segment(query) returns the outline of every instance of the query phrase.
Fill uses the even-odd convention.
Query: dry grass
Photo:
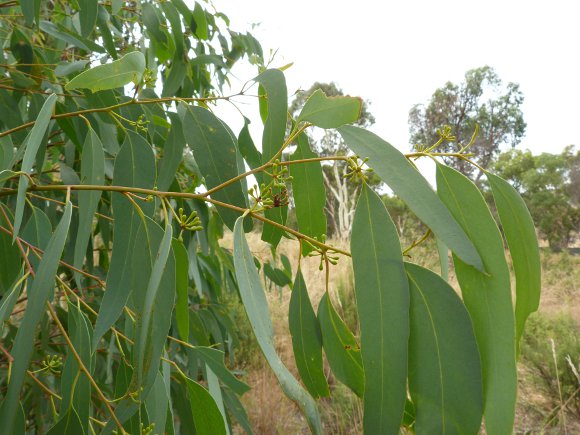
[[[286,434],[309,433],[307,425],[294,403],[285,397],[274,376],[260,354],[258,359],[253,357],[246,368],[248,375],[245,380],[253,389],[242,397],[252,425],[258,434]],[[580,328],[580,296],[578,286],[580,275],[580,258],[566,253],[552,253],[542,250],[543,286],[540,313],[551,316],[564,313],[572,317]],[[520,385],[515,427],[516,433],[563,433],[563,426],[551,427],[546,425],[547,417],[552,410],[552,403],[533,381],[533,372],[521,362],[518,368]],[[326,366],[333,398],[321,400],[320,404],[325,433],[352,434],[361,433],[362,409],[360,400],[343,386],[336,383]],[[287,318],[290,290],[286,288],[280,293],[274,290],[268,293],[269,306],[274,326],[276,347],[283,361],[293,374],[297,376]],[[349,294],[352,290],[352,276],[350,258],[341,258],[337,266],[332,267],[330,275],[329,292],[339,312],[350,326],[357,321],[349,319],[354,311],[349,305]],[[300,264],[315,311],[325,290],[325,274],[319,271],[319,258],[303,258]],[[413,249],[410,260],[439,272],[438,257],[433,243]],[[248,234],[248,241],[254,255],[264,261],[272,260],[269,246],[259,240],[259,234]],[[295,273],[298,263],[298,245],[296,241],[283,239],[278,252],[288,255]],[[568,415],[565,429],[570,433],[580,433],[580,420]],[[450,283],[457,289],[457,280],[450,269]],[[227,235],[223,242],[226,247],[231,247],[231,237]]]

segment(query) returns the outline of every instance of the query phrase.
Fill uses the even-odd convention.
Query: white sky
[[[404,152],[409,149],[407,115],[413,104],[426,102],[436,88],[443,86],[446,81],[460,82],[467,70],[486,65],[493,66],[504,82],[518,82],[525,97],[524,118],[528,125],[526,135],[518,148],[531,149],[534,154],[542,152],[558,152],[568,144],[580,145],[580,2],[576,0],[555,0],[549,3],[532,0],[490,0],[486,1],[426,0],[389,1],[297,0],[286,2],[271,0],[212,0],[215,7],[230,17],[232,30],[243,31],[250,30],[262,44],[266,54],[270,49],[279,51],[272,66],[277,67],[293,62],[294,66],[285,72],[289,93],[309,88],[313,82],[336,82],[345,92],[371,101],[371,111],[377,119],[373,131]],[[237,65],[232,72],[244,82],[257,75],[255,69]],[[224,107],[223,118],[238,132],[242,124],[240,116]],[[241,110],[257,113],[257,109],[248,107]],[[260,134],[254,133],[254,139],[259,146]],[[252,23],[261,23],[257,28],[251,29]],[[255,116],[254,129],[260,121]]]

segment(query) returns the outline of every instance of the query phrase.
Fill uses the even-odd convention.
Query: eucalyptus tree
[[[439,158],[437,148],[405,155],[366,129],[356,126],[362,100],[345,96],[329,98],[321,91],[313,92],[288,128],[288,97],[283,71],[263,66],[261,47],[251,35],[229,31],[227,16],[195,4],[192,10],[183,1],[133,2],[74,1],[3,2],[1,20],[2,56],[0,158],[0,326],[0,426],[3,433],[46,432],[56,434],[109,433],[230,434],[236,425],[253,432],[239,397],[252,388],[236,375],[237,326],[223,300],[239,296],[263,353],[287,396],[302,410],[313,433],[323,432],[317,400],[332,393],[323,368],[323,353],[336,377],[363,399],[365,433],[397,433],[403,423],[420,433],[447,432],[478,433],[483,417],[488,434],[509,434],[513,425],[517,386],[516,369],[517,345],[527,316],[537,308],[539,296],[539,257],[532,221],[519,195],[502,179],[487,172],[516,273],[516,303],[513,309],[509,276],[501,235],[477,187],[457,171],[437,163],[437,194],[413,165],[415,158]],[[275,250],[283,236],[292,240],[302,256],[317,255],[326,281],[336,264],[353,264],[360,337],[355,337],[338,315],[329,292],[313,305],[300,268],[296,269],[288,317],[299,377],[295,377],[283,364],[274,346],[272,324],[258,266],[245,237],[255,220],[262,222],[261,239]],[[366,184],[365,160],[439,240],[442,274],[405,261],[396,229],[379,196]],[[345,160],[351,182],[362,183],[348,251],[327,243],[324,214],[325,192],[320,161]],[[222,95],[220,85],[228,81],[229,67],[241,56],[248,56],[260,72],[248,82],[261,85],[260,107],[264,122],[261,148],[255,145],[246,125],[238,134],[213,113],[213,104],[257,94],[246,87],[234,95]],[[305,132],[314,126],[337,131],[355,156],[312,155]],[[446,281],[448,249],[452,254],[462,299]],[[289,184],[298,216],[295,228],[286,222]],[[233,232],[233,253],[221,246],[225,226]],[[247,176],[254,175],[259,184],[248,190]],[[288,159],[284,151],[293,143],[298,148]],[[469,162],[469,157],[456,152],[455,157]]]
[[[451,152],[464,152],[468,149],[473,155],[473,160],[485,168],[489,168],[500,152],[503,145],[514,147],[519,144],[525,133],[526,126],[521,108],[525,97],[517,83],[510,82],[505,85],[495,70],[488,66],[467,70],[464,80],[459,84],[448,82],[442,87],[437,89],[426,104],[417,104],[410,109],[409,117],[410,142],[418,149],[424,149],[431,144],[439,142],[440,151]],[[478,182],[484,173],[468,162],[456,159],[452,156],[444,156],[446,163]]]

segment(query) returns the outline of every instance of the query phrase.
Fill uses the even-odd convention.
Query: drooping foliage
[[[232,32],[226,15],[178,0],[162,2],[37,1],[4,3],[0,26],[3,45],[0,90],[0,241],[0,428],[3,433],[172,433],[222,434],[251,429],[241,398],[251,387],[237,368],[238,327],[226,302],[237,298],[244,307],[259,346],[285,394],[296,403],[314,433],[324,433],[317,399],[334,394],[325,359],[334,377],[363,400],[365,433],[397,433],[402,423],[420,433],[477,433],[483,418],[489,434],[504,434],[513,426],[516,385],[516,347],[527,316],[538,307],[539,262],[531,218],[516,192],[497,176],[490,174],[500,220],[512,255],[517,283],[514,310],[501,233],[476,185],[444,164],[438,167],[437,193],[411,163],[421,155],[405,155],[358,123],[362,100],[315,91],[290,118],[285,77],[282,70],[264,67],[260,45],[251,35]],[[448,284],[446,276],[405,261],[397,229],[379,196],[369,187],[367,165],[395,192],[437,238],[443,265],[451,249],[462,297]],[[221,94],[233,64],[243,55],[256,65],[255,87],[264,128],[261,143],[255,144],[244,117],[242,131],[234,131],[214,113],[214,102],[242,96]],[[360,190],[348,251],[326,241],[325,192],[321,161],[329,158],[343,161],[347,180]],[[282,267],[254,256],[246,234],[257,229],[274,251],[282,238],[292,239],[302,256],[318,256],[328,289],[320,300],[313,300],[301,265],[293,272],[287,257],[280,255]],[[261,273],[275,285],[291,287],[289,323],[298,376],[287,368],[278,353]],[[347,264],[352,259],[360,336],[355,335],[336,311],[327,279],[335,266]],[[353,154],[323,155],[311,146],[306,133],[313,126],[335,130]],[[230,230],[234,250],[224,248],[222,240]],[[296,208],[297,225],[288,223],[289,206]],[[255,175],[258,185],[248,189],[248,175]],[[296,145],[290,156],[283,151]]]

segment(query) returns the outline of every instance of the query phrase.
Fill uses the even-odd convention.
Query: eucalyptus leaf
[[[481,193],[469,179],[452,168],[437,164],[437,182],[438,194],[470,238],[480,253],[487,275],[481,272],[454,255],[455,270],[465,304],[472,320],[482,363],[485,425],[488,433],[493,434],[511,433],[514,421],[517,387],[515,324],[510,285],[510,278],[501,235]]]
[[[539,307],[541,287],[541,266],[539,248],[533,221],[524,201],[514,188],[506,181],[486,171],[487,178],[491,187],[497,209],[510,252],[516,280],[516,304],[515,308],[516,330],[516,341],[518,348],[524,329],[526,320],[530,314],[536,311]]]
[[[366,433],[396,433],[401,423],[405,405],[409,330],[409,287],[404,268],[401,248],[396,228],[380,198],[366,183],[362,189],[357,205],[353,222],[351,240],[351,249],[358,316],[360,324],[361,354],[365,377],[365,383],[363,400],[364,408],[363,428]]]
[[[362,100],[358,97],[340,96],[330,97],[326,96],[322,90],[318,89],[308,98],[297,119],[297,123],[305,121],[322,128],[336,128],[346,124],[354,123],[359,119],[362,108]]]
[[[31,174],[36,157],[38,151],[48,128],[57,98],[55,94],[51,94],[45,101],[37,117],[34,125],[29,135],[22,163],[21,169],[22,173]],[[18,192],[14,222],[13,239],[15,240],[19,233],[24,210],[26,192],[29,184],[29,180],[27,176],[21,174],[18,188]]]
[[[126,85],[132,82],[136,84],[140,82],[144,72],[146,64],[144,55],[138,51],[134,51],[113,62],[96,66],[85,71],[73,78],[65,87],[66,90],[71,90],[84,88],[94,92],[118,88]]]
[[[426,180],[397,149],[373,133],[358,127],[345,126],[338,129],[349,148],[362,158],[369,158],[369,164],[380,178],[387,183],[400,198],[405,201],[411,210],[455,253],[467,263],[483,271],[482,261],[476,249],[461,227],[435,193]]]
[[[268,305],[254,261],[243,232],[243,217],[239,217],[234,228],[234,262],[240,295],[251,325],[260,347],[286,395],[295,402],[305,415],[312,432],[318,434],[322,432],[319,413],[312,397],[304,390],[282,362],[275,350],[273,340],[273,329],[268,309]]]
[[[410,293],[409,383],[409,389],[416,411],[415,426],[417,433],[439,433],[474,434],[479,432],[483,411],[483,399],[480,358],[470,317],[465,307],[453,289],[440,276],[418,265],[408,263],[404,266],[409,277]]]
[[[318,308],[317,315],[321,330],[322,336],[323,346],[328,362],[333,373],[337,379],[351,389],[357,396],[362,397],[364,392],[365,378],[360,348],[353,335],[336,312],[330,300],[328,293],[325,293],[320,301]]]
[[[322,337],[319,323],[311,303],[302,274],[299,268],[295,280],[290,301],[288,319],[294,354],[298,371],[303,382],[309,392],[315,398],[328,396],[330,392],[323,368],[322,351]]]
[[[34,348],[33,344],[36,334],[36,329],[45,313],[46,308],[45,304],[49,301],[53,293],[55,276],[66,240],[72,213],[72,204],[67,202],[64,213],[48,244],[33,281],[29,294],[35,296],[28,299],[28,303],[14,342],[11,353],[14,359],[10,382],[0,409],[0,420],[6,433],[11,433],[19,407],[19,397]]]

